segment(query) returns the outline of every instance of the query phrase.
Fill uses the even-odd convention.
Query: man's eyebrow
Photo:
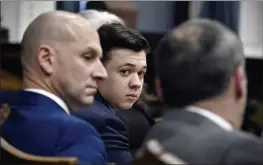
[[[126,63],[122,65],[119,67],[123,67],[127,66],[135,68],[137,66],[134,64],[130,63]],[[147,66],[146,65],[141,68],[142,69],[146,69],[147,71]]]
[[[143,69],[147,69],[147,66],[146,65],[141,68]]]
[[[87,47],[81,50],[81,54],[85,55],[89,53],[94,53],[96,51],[94,49],[90,47]]]
[[[94,54],[99,51],[95,50],[97,49],[90,46],[88,46],[82,50],[82,54],[90,53]],[[102,53],[100,55],[102,58]]]
[[[121,67],[127,66],[131,67],[135,67],[137,66],[131,63],[126,63],[120,66]]]
[[[89,46],[85,47],[83,50],[82,48],[82,52],[89,52],[93,50],[93,48]]]

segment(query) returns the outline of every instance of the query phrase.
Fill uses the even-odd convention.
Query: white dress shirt
[[[229,122],[228,122],[224,119],[218,115],[212,112],[198,107],[193,106],[189,106],[185,108],[188,109],[186,110],[192,112],[197,113],[209,119],[220,127],[224,129],[229,131],[233,130],[233,128]]]
[[[68,114],[70,114],[69,110],[65,102],[61,99],[55,95],[51,93],[41,89],[37,89],[29,88],[27,89],[23,89],[26,91],[28,91],[40,94],[45,96],[49,98],[55,102]]]

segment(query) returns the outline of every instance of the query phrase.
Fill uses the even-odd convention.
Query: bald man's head
[[[67,12],[59,11],[54,11],[40,14],[27,28],[23,37],[22,44],[23,49],[22,54],[22,63],[24,75],[24,88],[39,88],[44,89],[58,96],[64,100],[71,109],[80,109],[81,106],[92,103],[94,93],[95,95],[97,84],[97,80],[105,78],[108,75],[100,60],[102,53],[99,37],[96,29],[92,28],[86,19],[79,15]]]
[[[90,25],[87,20],[80,16],[76,14],[62,11],[50,11],[52,12],[47,12],[40,15],[31,22],[27,28],[24,34],[22,41],[22,47],[23,49],[22,54],[27,61],[33,57],[36,57],[37,50],[38,50],[40,45],[49,45],[49,46],[61,43],[69,42],[74,41],[81,37],[82,33],[77,33],[81,27],[85,27],[87,30],[91,30]]]

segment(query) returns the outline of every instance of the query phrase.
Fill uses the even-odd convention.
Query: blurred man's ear
[[[156,94],[159,100],[163,102],[164,100],[163,95],[163,91],[160,79],[158,78],[156,78],[155,81],[155,88]]]
[[[245,72],[243,67],[238,67],[234,73],[234,78],[236,95],[236,99],[238,100],[246,95],[247,80],[246,77]]]

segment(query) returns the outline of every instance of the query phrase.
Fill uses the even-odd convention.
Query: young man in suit
[[[80,109],[88,105],[93,103],[95,93],[97,92],[97,81],[107,78],[107,73],[100,60],[102,53],[98,33],[92,28],[87,20],[78,15],[71,13],[59,11],[52,11],[40,15],[30,23],[25,32],[22,41],[22,53],[21,58],[23,70],[23,90],[19,91],[2,91],[0,94],[1,105],[11,108],[9,114],[1,126],[1,136],[11,144],[23,151],[32,154],[43,156],[74,156],[78,158],[80,164],[107,164],[107,157],[105,151],[105,147],[97,131],[88,123],[71,116],[70,112]]]
[[[99,94],[96,95],[94,104],[86,109],[78,112],[75,115],[93,124],[100,133],[105,144],[109,162],[120,163],[126,163],[131,162],[133,158],[130,152],[128,137],[128,133],[124,123],[116,116],[115,111],[118,110],[129,110],[133,105],[140,95],[143,86],[144,78],[147,69],[146,58],[146,54],[149,48],[148,43],[144,37],[137,31],[118,23],[107,23],[98,28],[98,32],[103,53],[102,61],[108,73],[108,78],[98,82]]]
[[[182,24],[167,34],[160,42],[155,52],[157,77],[156,78],[156,91],[159,98],[172,109],[165,114],[162,122],[158,123],[152,128],[147,136],[146,145],[148,141],[157,140],[165,151],[176,156],[185,162],[191,164],[199,164],[230,165],[237,164],[241,165],[250,164],[259,165],[263,164],[263,142],[255,137],[240,131],[244,113],[247,91],[247,81],[245,73],[245,60],[242,43],[233,32],[218,22],[204,19],[193,19]]]
[[[149,129],[154,123],[153,119],[148,114],[146,111],[145,105],[143,109],[141,105],[142,100],[141,96],[147,94],[142,92],[142,94],[138,100],[136,102],[131,109],[125,111],[121,110],[116,111],[116,116],[122,120],[127,129],[128,135],[128,141],[130,150],[132,154],[136,153],[137,149],[139,149]],[[125,25],[125,21],[121,18],[114,14],[106,11],[101,11],[93,10],[89,9],[91,10],[85,10],[79,13],[82,16],[88,20],[93,27],[97,29],[101,26],[106,23],[119,23],[123,25]],[[140,131],[138,131],[137,126],[140,125],[141,127]],[[107,147],[107,142],[106,145]]]

